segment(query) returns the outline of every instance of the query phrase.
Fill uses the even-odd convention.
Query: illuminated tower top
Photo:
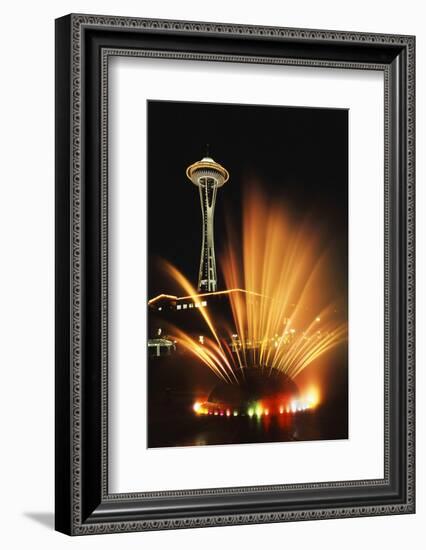
[[[201,256],[198,283],[198,290],[204,292],[213,292],[217,290],[217,275],[214,246],[214,233],[213,226],[216,197],[218,188],[223,186],[229,180],[229,173],[225,168],[213,160],[210,156],[206,156],[199,161],[189,166],[185,172],[190,181],[199,188],[203,224]]]
[[[206,185],[202,178],[211,177],[215,179],[218,187],[222,187],[229,179],[229,173],[225,168],[208,156],[206,156],[188,167],[186,171],[187,176],[195,185],[200,186]]]

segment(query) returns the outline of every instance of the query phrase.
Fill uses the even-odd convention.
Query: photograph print
[[[148,100],[147,105],[148,191],[147,416],[148,448],[348,439],[348,109],[207,103]]]

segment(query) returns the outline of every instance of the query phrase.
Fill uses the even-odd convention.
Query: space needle
[[[214,212],[218,188],[223,186],[229,180],[229,173],[225,168],[213,160],[208,154],[205,157],[191,165],[186,169],[186,174],[190,181],[199,188],[202,216],[202,242],[198,284],[198,292],[215,292],[217,289],[217,275],[214,244]]]

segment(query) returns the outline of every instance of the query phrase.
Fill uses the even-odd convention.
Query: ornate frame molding
[[[69,227],[57,221],[57,235],[60,247],[68,238],[67,254],[59,254],[57,278],[69,281],[69,289],[59,281],[58,303],[69,302],[69,317],[57,311],[58,331],[68,330],[67,335],[60,338],[57,356],[57,426],[69,420],[69,429],[65,435],[57,436],[57,460],[60,464],[57,484],[68,483],[70,489],[57,492],[57,529],[75,535],[161,529],[378,515],[414,512],[414,190],[415,74],[414,37],[271,27],[81,15],[71,15],[57,21],[57,64],[68,63],[57,72],[57,97],[59,101],[57,113],[57,154],[60,158],[56,176],[57,194],[69,193],[57,207],[57,216],[69,215]],[[107,341],[108,300],[108,219],[107,212],[108,190],[108,149],[107,144],[108,104],[108,59],[112,56],[126,56],[311,66],[384,71],[385,81],[385,301],[385,475],[383,480],[344,481],[340,482],[149,493],[109,494],[107,469],[108,365]],[[91,230],[85,209],[85,171],[87,139],[85,135],[88,94],[88,30],[95,34],[102,30],[152,37],[166,33],[168,37],[191,36],[288,42],[306,45],[315,53],[315,45],[323,44],[332,51],[334,46],[343,49],[361,45],[401,57],[398,65],[391,59],[383,62],[327,59],[303,57],[213,53],[97,44],[99,50],[100,112],[99,126],[100,138],[100,217],[100,303],[99,326],[100,342],[99,481],[88,489],[84,463],[85,435],[84,431],[86,390],[85,383],[85,281],[88,270],[86,232]],[[395,405],[394,371],[390,367],[396,351],[393,340],[395,315],[399,318],[405,338],[398,356],[404,371],[405,392],[402,401],[405,410],[405,470],[398,473],[405,477],[399,497],[388,503],[346,506],[317,506],[307,503],[305,510],[283,508],[268,512],[197,514],[150,519],[142,510],[132,518],[121,511],[129,505],[135,507],[144,499],[230,495],[247,496],[254,493],[299,492],[322,489],[329,490],[387,487],[395,483],[391,478],[391,440],[396,434],[391,431],[391,410]],[[402,99],[406,112],[404,135],[395,135],[394,103]],[[405,311],[393,311],[392,292],[399,283],[404,294],[402,301]],[[396,204],[392,189],[396,171],[402,164],[400,202]],[[396,257],[402,262],[400,278],[392,271]],[[65,407],[59,403],[66,387],[70,397]],[[66,105],[69,113],[68,123],[61,129]],[[60,88],[64,79],[69,79],[65,91]],[[71,153],[64,161],[66,146]],[[401,241],[397,247],[397,230]],[[68,185],[64,185],[64,178],[69,178]],[[395,150],[401,151],[396,160]]]

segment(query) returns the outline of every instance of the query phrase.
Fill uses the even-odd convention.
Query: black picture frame
[[[56,427],[55,431],[56,475],[56,529],[66,534],[77,535],[224,525],[415,513],[414,392],[414,270],[415,38],[411,36],[146,19],[110,16],[71,14],[56,20]],[[113,55],[273,64],[376,70],[384,72],[385,244],[385,284],[384,479],[288,485],[238,487],[146,493],[108,494],[107,443],[108,364],[107,209],[108,180],[106,147],[108,110],[107,83],[108,58]]]

